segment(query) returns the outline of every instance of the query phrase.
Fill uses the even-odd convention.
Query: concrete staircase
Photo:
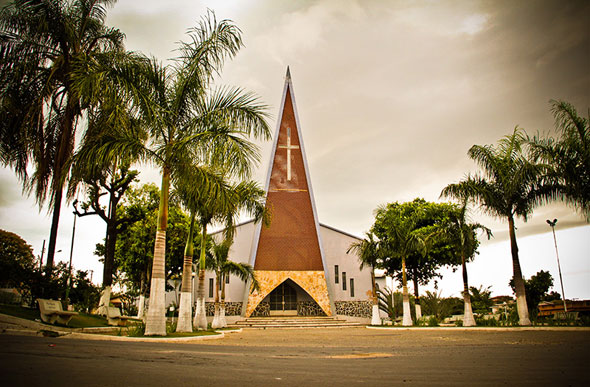
[[[287,316],[280,316],[275,317],[252,317],[237,321],[229,326],[239,328],[256,328],[260,329],[275,328],[334,328],[353,327],[364,326],[365,324],[355,322],[351,322],[335,317],[315,317],[311,316],[309,317],[295,316],[291,317]]]

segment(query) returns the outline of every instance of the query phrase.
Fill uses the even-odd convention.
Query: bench
[[[67,311],[63,310],[61,302],[56,300],[42,299],[37,299],[38,304],[40,309],[40,315],[43,322],[51,324],[59,323],[64,325],[68,325],[73,316],[77,315],[77,312]]]
[[[117,326],[126,326],[128,320],[137,320],[133,317],[127,316],[122,316],[118,307],[112,307],[108,306],[110,307],[106,307],[107,315],[106,314],[108,324],[110,325]]]

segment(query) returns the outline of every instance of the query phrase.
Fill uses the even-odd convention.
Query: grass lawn
[[[159,339],[160,338],[173,338],[190,337],[203,336],[216,335],[220,334],[212,330],[203,331],[183,332],[171,332],[171,325],[167,324],[167,336],[144,336],[145,325],[141,324],[136,325],[131,325],[127,327],[121,327],[117,332],[105,333],[99,333],[102,334],[112,336],[118,336],[139,337]]]
[[[18,305],[8,305],[0,304],[0,313],[10,315],[16,317],[34,321],[41,321],[39,310],[30,308],[26,308]],[[95,327],[101,327],[108,326],[106,318],[99,316],[80,313],[73,317],[67,326],[72,328]],[[65,325],[55,324],[57,326],[66,327]]]
[[[16,305],[10,305],[0,304],[0,313],[20,318],[30,320],[40,320],[40,314],[38,309],[27,308]]]

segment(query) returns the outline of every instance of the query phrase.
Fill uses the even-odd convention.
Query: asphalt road
[[[419,385],[589,385],[588,368],[590,364],[590,331],[507,331],[413,330],[380,331],[363,328],[335,329],[249,330],[229,335],[224,339],[194,343],[162,343],[94,341],[64,337],[52,338],[0,334],[0,386],[34,385],[65,386],[189,386],[305,386],[392,385],[409,383]]]

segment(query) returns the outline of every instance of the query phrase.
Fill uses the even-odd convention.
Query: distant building
[[[565,312],[563,302],[562,300],[556,300],[552,301],[545,301],[538,304],[539,311],[538,316],[560,316]],[[574,301],[566,300],[566,305],[568,314],[572,313],[576,316],[581,315],[590,315],[590,300],[580,300]]]

